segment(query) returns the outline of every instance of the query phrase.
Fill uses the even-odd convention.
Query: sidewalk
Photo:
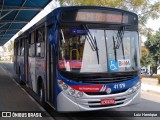
[[[141,88],[143,91],[147,91],[156,93],[160,94],[160,84],[158,84],[158,80],[155,76],[154,78],[150,77],[142,77],[141,82],[142,82],[141,87]]]

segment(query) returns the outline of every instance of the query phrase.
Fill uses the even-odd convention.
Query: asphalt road
[[[35,119],[38,120],[47,120],[49,119],[54,120],[52,119],[61,120],[67,120],[71,119],[76,120],[160,120],[160,117],[127,117],[126,114],[128,115],[129,114],[133,115],[137,111],[143,112],[147,111],[151,111],[151,113],[157,113],[153,111],[159,111],[160,114],[160,95],[155,93],[146,92],[142,91],[141,98],[141,100],[139,104],[125,107],[107,110],[102,111],[86,112],[76,113],[60,114],[54,111],[53,112],[49,112],[50,115],[47,114],[47,116],[51,116],[53,117],[37,118]],[[0,111],[46,111],[22,88],[17,84],[16,79],[17,79],[15,73],[14,75],[13,64],[11,63],[0,63]],[[107,117],[108,115],[111,116],[115,116],[114,117],[108,117]],[[15,120],[19,120],[16,117]],[[116,115],[120,117],[115,117]],[[28,118],[31,120],[33,119]],[[3,120],[1,117],[0,120],[2,119]],[[13,119],[14,118],[10,119],[13,120]],[[51,111],[53,110],[48,110]],[[121,111],[119,112],[116,111]],[[23,118],[18,118],[21,119]]]

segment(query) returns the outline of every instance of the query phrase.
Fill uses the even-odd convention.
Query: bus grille
[[[105,92],[84,92],[88,95],[107,95],[107,93]],[[121,90],[110,93],[111,94],[115,94],[124,92],[128,90],[129,89],[124,89],[126,90]]]
[[[115,106],[123,104],[123,102],[120,103],[108,105],[89,105],[90,108],[95,108],[102,107],[106,107]]]
[[[91,79],[84,78],[84,80],[79,80],[79,82],[86,83],[99,84],[103,84],[112,83],[124,81],[133,79],[135,76],[133,75],[127,75],[129,76],[126,75],[124,76],[109,77],[101,78],[102,77],[97,78],[99,77],[95,78],[89,78]]]

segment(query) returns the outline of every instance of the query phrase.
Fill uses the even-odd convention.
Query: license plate
[[[115,104],[115,99],[102,99],[101,101],[101,105],[106,105]]]

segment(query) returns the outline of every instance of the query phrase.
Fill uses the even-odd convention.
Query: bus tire
[[[41,81],[39,89],[39,100],[41,105],[44,106],[45,104],[45,94],[43,82]]]

